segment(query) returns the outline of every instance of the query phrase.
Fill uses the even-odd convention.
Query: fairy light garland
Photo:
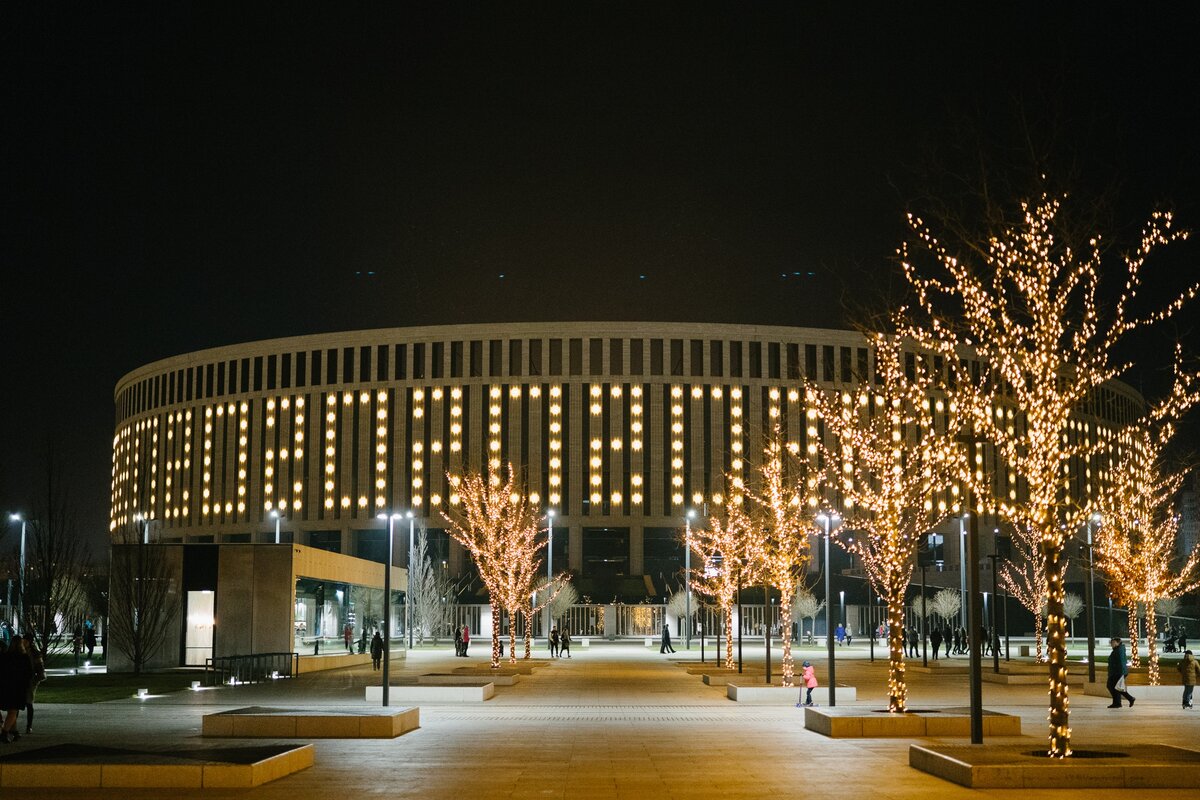
[[[1013,491],[996,508],[1016,529],[1027,528],[1038,538],[1037,552],[1045,570],[1049,678],[1048,755],[1059,759],[1071,755],[1066,650],[1067,619],[1064,612],[1066,539],[1086,523],[1088,502],[1070,495],[1069,468],[1077,459],[1090,456],[1097,445],[1062,443],[1074,415],[1106,382],[1122,374],[1129,365],[1113,358],[1114,349],[1129,332],[1173,316],[1200,288],[1195,283],[1159,311],[1139,317],[1132,309],[1146,258],[1159,247],[1186,238],[1187,234],[1173,229],[1171,214],[1156,211],[1144,226],[1139,247],[1123,256],[1124,288],[1116,301],[1102,314],[1098,298],[1104,251],[1099,235],[1074,243],[1059,219],[1063,198],[1043,194],[1036,202],[1021,202],[1021,219],[980,241],[968,236],[946,245],[921,218],[909,213],[908,220],[915,246],[931,258],[933,278],[918,268],[906,245],[897,252],[913,301],[896,314],[901,333],[948,362],[957,362],[963,352],[973,351],[981,367],[977,376],[964,374],[953,391],[976,434],[990,445],[998,462],[1015,474],[1023,491]],[[997,407],[1010,404],[1021,411],[1021,423],[1010,427]]]
[[[869,338],[876,352],[876,381],[864,384],[855,392],[828,392],[813,384],[805,387],[805,397],[809,410],[809,455],[822,454],[824,483],[840,484],[845,505],[844,524],[834,541],[860,559],[874,592],[886,603],[888,619],[888,711],[901,714],[906,710],[907,688],[903,632],[906,597],[914,567],[915,552],[924,534],[943,521],[949,512],[945,503],[934,503],[934,497],[947,489],[959,474],[965,458],[953,436],[956,414],[948,417],[949,424],[938,425],[934,415],[940,410],[927,399],[939,383],[925,359],[916,359],[912,376],[906,375],[902,342],[894,338],[875,334]],[[818,419],[824,422],[828,441],[819,439],[815,424]]]

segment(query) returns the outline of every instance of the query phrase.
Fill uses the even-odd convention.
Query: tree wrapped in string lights
[[[1113,433],[1073,425],[1075,413],[1096,398],[1103,384],[1122,375],[1130,365],[1115,357],[1114,350],[1135,328],[1170,317],[1198,292],[1195,284],[1160,310],[1141,315],[1133,306],[1146,260],[1157,248],[1186,236],[1174,228],[1170,213],[1155,212],[1148,220],[1136,249],[1122,255],[1116,278],[1123,286],[1112,305],[1100,302],[1101,273],[1111,269],[1099,234],[1077,235],[1062,208],[1063,198],[1044,194],[1034,202],[1022,202],[1016,216],[992,209],[980,227],[958,217],[944,220],[945,241],[923,219],[910,213],[907,219],[921,265],[906,244],[898,253],[912,300],[897,315],[902,332],[949,360],[979,360],[953,390],[961,410],[1000,467],[996,508],[1014,527],[1030,529],[1038,538],[1037,554],[1046,576],[1049,691],[1049,757],[1063,758],[1071,755],[1066,651],[1065,550],[1066,539],[1085,525],[1088,497],[1074,496],[1068,479],[1081,464],[1093,462],[1101,440]],[[981,475],[981,462],[971,465]]]
[[[500,461],[493,459],[488,462],[486,473],[466,472],[461,475],[447,475],[455,494],[451,512],[441,514],[449,525],[448,534],[471,554],[488,593],[492,616],[492,642],[491,669],[500,667],[500,610],[509,612],[510,663],[515,663],[516,619],[523,607],[540,571],[538,516],[511,464],[507,468],[507,477],[501,476]]]
[[[882,335],[870,336],[876,355],[876,379],[855,392],[826,392],[815,386],[807,386],[805,396],[810,410],[809,455],[822,454],[824,484],[842,494],[845,522],[836,542],[861,560],[873,590],[886,603],[888,618],[888,712],[904,713],[907,697],[903,632],[906,595],[910,585],[916,550],[923,535],[957,508],[955,477],[961,472],[962,446],[953,439],[955,416],[945,399],[933,399],[938,393],[938,376],[934,374],[932,360],[905,353],[900,340]],[[823,420],[827,439],[821,442],[811,421]]]
[[[692,570],[691,586],[697,593],[711,598],[722,611],[725,640],[725,669],[734,668],[733,645],[733,624],[732,613],[738,589],[744,583],[756,583],[759,579],[755,565],[747,563],[744,538],[731,522],[728,513],[723,517],[712,516],[707,527],[692,527],[690,545],[698,558],[696,563],[703,565]]]
[[[1041,534],[1030,528],[1016,527],[1011,538],[1015,557],[1005,562],[998,575],[1005,591],[1033,615],[1035,624],[1035,656],[1039,663],[1045,663],[1043,618],[1046,613],[1048,590],[1044,560],[1041,556]],[[1064,556],[1062,569],[1066,570],[1066,560]]]
[[[549,580],[543,579],[528,587],[521,610],[524,624],[524,659],[531,659],[533,633],[533,622],[537,613],[543,610],[555,602],[559,595],[569,583],[570,579],[568,573],[563,573]],[[548,638],[550,631],[545,631]]]
[[[1106,576],[1116,595],[1122,598],[1130,609],[1131,648],[1137,649],[1136,608],[1140,602],[1146,610],[1149,685],[1158,685],[1160,677],[1156,618],[1153,610],[1160,599],[1176,597],[1200,586],[1200,549],[1192,551],[1177,570],[1172,569],[1179,532],[1179,520],[1174,503],[1185,478],[1185,472],[1164,468],[1163,451],[1176,429],[1168,423],[1157,430],[1147,425],[1131,431],[1118,442],[1109,482],[1097,503],[1103,518],[1095,540],[1096,565]]]
[[[762,462],[757,470],[758,484],[752,488],[745,485],[735,476],[730,479],[736,493],[727,507],[728,524],[741,541],[745,560],[759,579],[780,591],[780,629],[784,631],[781,675],[783,687],[793,687],[794,667],[791,649],[791,606],[810,558],[809,537],[818,532],[811,514],[806,464],[790,458],[777,429],[764,447]]]

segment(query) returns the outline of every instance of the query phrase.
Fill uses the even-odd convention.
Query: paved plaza
[[[598,644],[544,667],[511,686],[497,687],[495,699],[479,704],[421,704],[419,729],[390,740],[315,740],[316,766],[252,790],[169,791],[171,797],[361,800],[368,797],[473,798],[758,798],[789,797],[947,800],[960,797],[1015,797],[1013,790],[969,790],[908,768],[908,745],[916,740],[888,739],[832,740],[803,729],[803,711],[790,707],[740,707],[726,698],[725,687],[707,686],[673,661],[699,658],[698,648],[668,658],[641,644]],[[277,707],[364,707],[364,687],[379,680],[369,667],[327,671],[262,686],[228,687],[88,705],[40,705],[36,733],[0,753],[58,743],[165,748],[201,745],[201,715],[253,705]],[[1077,749],[1136,742],[1199,746],[1200,712],[1183,712],[1177,704],[1139,703],[1134,709],[1110,710],[1104,697],[1084,696],[1081,689],[1072,692],[1072,725]],[[1043,747],[1046,705],[1043,687],[983,684],[985,708],[1021,716],[1026,736],[994,741],[1027,743],[1031,750]],[[838,683],[857,687],[859,707],[883,706],[886,661],[868,662],[866,646],[839,650]],[[482,662],[487,643],[476,640],[472,659],[454,658],[449,650],[418,650],[393,665],[394,683],[415,682],[416,676]],[[966,705],[967,676],[911,674],[911,707]],[[1045,797],[1127,798],[1128,790],[1021,790],[1022,800]],[[74,793],[91,798],[161,797],[164,790],[90,790]],[[823,684],[827,671],[821,647],[798,649],[796,658],[813,660]],[[1200,789],[1138,791],[1146,798],[1200,797]],[[20,790],[28,798],[74,796],[67,790]],[[761,668],[761,642],[752,649]]]

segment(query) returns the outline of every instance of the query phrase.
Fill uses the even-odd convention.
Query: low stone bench
[[[918,658],[916,663],[906,661],[906,671],[921,674],[964,675],[969,674],[969,665],[965,662],[959,663],[936,661],[930,661],[928,666],[924,666]]]
[[[970,737],[970,710],[962,707],[916,710],[901,714],[859,707],[851,708],[805,707],[804,728],[831,738],[863,738]],[[1022,733],[1020,716],[1002,714],[985,710],[983,717],[984,736],[1018,736]]]
[[[96,789],[102,788],[221,789],[252,788],[311,767],[314,762],[314,745],[231,747],[175,747],[165,751],[139,750],[72,744],[61,744],[4,755],[0,760],[0,789],[11,790],[19,788]]]
[[[259,738],[394,738],[420,726],[419,709],[415,707],[344,710],[248,707],[229,711],[204,715],[202,719],[202,735],[208,737]]]
[[[801,686],[790,687],[738,684],[734,682],[726,683],[727,697],[736,702],[752,705],[794,706],[807,691]],[[838,702],[856,702],[856,688],[838,685],[836,692]],[[818,687],[813,690],[813,702],[820,704],[828,704],[828,687]]]
[[[523,675],[532,675],[535,668],[543,665],[538,662],[519,660],[514,665],[502,658],[499,670],[492,670],[488,661],[465,664],[452,670],[456,672],[471,672],[476,673],[485,672],[491,674],[507,671]]]
[[[735,671],[708,673],[702,673],[702,679],[705,684],[713,686],[726,686],[730,682],[749,684],[765,685],[765,672],[761,671],[749,670],[739,673]],[[773,684],[781,684],[781,677],[773,674]]]
[[[1007,685],[1048,685],[1048,669],[1037,673],[1029,672],[1007,673],[1002,672],[998,674],[986,668],[981,672],[981,679],[985,682]],[[1068,673],[1068,686],[1082,686],[1086,681],[1086,674]]]
[[[1157,686],[1141,685],[1128,685],[1127,690],[1135,699],[1137,703],[1145,702],[1156,705],[1182,705],[1182,685],[1161,685]],[[1100,696],[1111,700],[1111,696],[1105,683],[1098,682],[1094,683],[1089,682],[1084,684],[1084,694],[1091,696]]]
[[[495,691],[494,685],[491,681],[474,683],[463,680],[458,685],[448,686],[418,685],[390,686],[389,700],[408,703],[483,702],[494,697]],[[382,699],[382,686],[366,686],[365,691],[365,700],[369,703],[380,703]]]
[[[464,681],[473,678],[489,681],[498,686],[511,686],[519,682],[520,674],[513,670],[497,675],[498,671],[465,671],[457,670],[452,673],[431,673],[418,676],[417,681],[418,685],[462,685]]]

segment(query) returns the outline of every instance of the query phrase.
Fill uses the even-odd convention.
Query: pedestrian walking
[[[87,651],[87,660],[92,660],[94,656],[94,651],[97,644],[97,640],[94,627],[89,620],[85,625],[84,640],[84,644]]]
[[[815,669],[809,661],[805,660],[802,665],[802,674],[801,678],[806,690],[803,705],[808,706],[813,706],[812,695],[813,688],[817,688],[818,684],[815,674]]]
[[[551,657],[558,657],[559,653],[559,648],[560,636],[557,626],[553,626],[551,630],[549,638],[549,648]]]
[[[564,654],[566,658],[571,658],[570,651],[571,638],[569,634],[569,629],[564,627],[560,639],[560,656]]]
[[[33,673],[33,668],[24,639],[14,638],[7,650],[0,657],[0,712],[3,712],[3,720],[0,724],[0,742],[6,743],[18,740],[21,734],[16,730],[19,711],[26,706],[28,689]]]
[[[470,642],[470,633],[469,626],[465,625],[463,626],[462,641],[462,657],[468,657],[468,650]]]
[[[936,661],[939,657],[939,652],[942,641],[942,634],[941,629],[935,626],[930,634],[930,640],[933,657]]]
[[[1121,708],[1121,698],[1124,697],[1132,709],[1136,699],[1127,692],[1126,681],[1128,671],[1128,665],[1125,648],[1119,637],[1114,637],[1109,641],[1112,649],[1108,659],[1107,687],[1112,697],[1112,703],[1107,708]]]
[[[345,623],[343,630],[343,635],[344,643],[348,653],[353,653],[353,648],[352,644],[353,640],[353,626],[349,623]]]
[[[845,635],[845,628],[843,624],[839,623],[835,629],[835,637],[837,642],[839,646],[844,643]]]
[[[1184,709],[1193,709],[1193,691],[1198,678],[1200,678],[1200,666],[1197,662],[1191,650],[1186,650],[1179,666],[1183,688],[1182,704]]]
[[[25,705],[26,715],[25,734],[31,734],[35,710],[34,703],[37,686],[46,678],[44,657],[38,649],[31,633],[27,633],[25,637],[25,643],[31,668],[31,672],[27,687],[26,701]]]
[[[665,622],[662,628],[660,651],[660,654],[671,653],[676,653],[671,644],[671,639],[669,627]]]
[[[370,645],[370,652],[373,666],[373,670],[380,670],[384,647],[384,643],[380,633],[377,629],[372,639]]]
[[[455,626],[454,633],[455,656],[460,658],[463,654],[462,641],[462,630],[459,626]]]
[[[850,626],[846,626],[845,631],[845,641],[847,648],[852,644],[852,631]]]

